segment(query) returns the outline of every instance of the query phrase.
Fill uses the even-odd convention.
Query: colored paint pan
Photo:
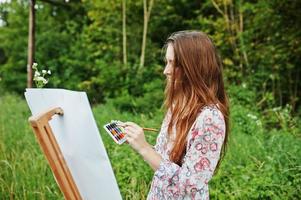
[[[120,145],[121,144],[125,142],[126,141],[125,136],[125,134],[123,128],[117,125],[117,121],[113,121],[110,123],[106,124],[103,126],[106,131],[112,138],[116,143]]]

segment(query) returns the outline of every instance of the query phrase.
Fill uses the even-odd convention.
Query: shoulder
[[[202,108],[198,115],[192,128],[189,136],[187,141],[188,143],[187,148],[187,152],[193,144],[197,145],[201,143],[206,146],[207,145],[214,143],[222,144],[226,135],[226,127],[224,118],[223,114],[219,109],[217,106],[213,105],[214,106],[206,106]]]
[[[217,105],[207,105],[202,108],[198,117],[209,118],[222,118],[222,119],[224,118],[223,114],[220,110]]]
[[[225,129],[225,122],[223,114],[219,109],[217,105],[207,105],[202,108],[199,114],[196,119],[195,126],[194,128],[201,129],[199,128],[204,128],[210,126],[213,128]]]

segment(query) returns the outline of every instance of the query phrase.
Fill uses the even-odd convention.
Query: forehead
[[[174,58],[174,50],[172,44],[168,44],[166,51],[166,55],[165,56],[167,60],[173,60]]]

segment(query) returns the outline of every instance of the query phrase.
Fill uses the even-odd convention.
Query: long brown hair
[[[167,82],[165,90],[165,100],[164,105],[167,110],[170,109],[171,113],[171,118],[168,127],[168,135],[171,136],[172,128],[175,125],[177,136],[174,142],[173,148],[170,154],[170,160],[181,166],[183,157],[186,153],[186,140],[189,130],[195,121],[198,114],[205,105],[217,104],[224,117],[226,128],[224,143],[221,151],[221,155],[216,167],[215,172],[216,172],[225,153],[229,129],[229,110],[228,99],[224,88],[224,84],[222,72],[222,63],[214,45],[207,35],[198,31],[181,31],[172,34],[167,40],[165,46],[172,45],[174,52],[174,57],[173,72],[171,75],[171,80]]]

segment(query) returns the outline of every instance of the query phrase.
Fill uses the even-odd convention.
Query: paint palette
[[[117,144],[121,144],[125,142],[126,141],[125,136],[125,132],[123,128],[124,127],[122,127],[118,125],[119,121],[113,121],[113,119],[110,123],[106,124],[103,126],[104,128],[107,132],[113,139]]]

